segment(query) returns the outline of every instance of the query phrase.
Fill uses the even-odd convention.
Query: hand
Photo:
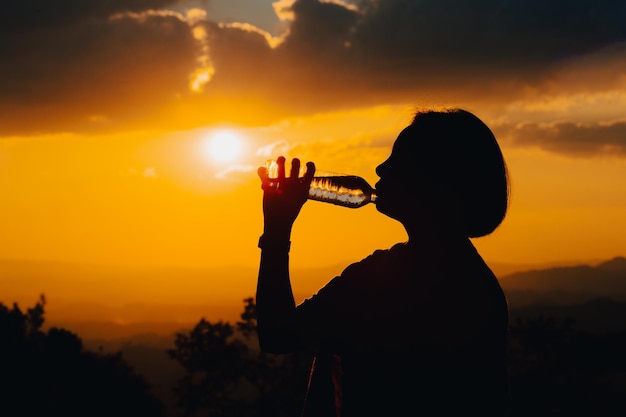
[[[277,178],[270,178],[267,167],[259,167],[258,174],[262,182],[263,193],[263,206],[265,230],[266,234],[289,234],[292,226],[307,198],[310,185],[315,172],[315,165],[311,162],[306,163],[306,171],[303,177],[299,177],[300,165],[300,160],[296,158],[292,159],[289,178],[285,176],[285,158],[281,156],[276,159],[277,169]]]

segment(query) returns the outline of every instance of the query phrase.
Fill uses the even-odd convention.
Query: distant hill
[[[535,303],[565,305],[578,304],[600,298],[608,298],[618,301],[626,301],[626,257],[618,257],[594,266],[584,265],[533,270],[514,273],[501,278],[500,283],[507,296],[512,307],[519,307]]]
[[[510,316],[512,322],[519,318],[536,318],[540,317],[556,319],[560,321],[570,319],[574,320],[574,328],[592,333],[619,332],[626,332],[626,302],[622,301],[617,301],[607,298],[600,298],[578,304],[568,305],[542,304],[533,304],[511,309]]]

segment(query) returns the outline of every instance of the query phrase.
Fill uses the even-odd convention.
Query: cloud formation
[[[0,48],[0,75],[0,135],[44,131],[74,130],[144,124],[156,118],[172,127],[191,127],[216,121],[253,122],[269,118],[374,105],[381,103],[436,101],[440,103],[492,102],[507,103],[539,95],[578,94],[617,91],[626,87],[626,3],[609,0],[544,2],[481,0],[470,2],[462,0],[283,0],[274,2],[276,14],[291,21],[280,39],[244,22],[223,24],[200,12],[184,15],[166,10],[177,1],[147,0],[88,2],[77,0],[13,2],[0,18],[0,30],[7,41]],[[195,92],[189,90],[199,70],[210,75]],[[604,145],[614,145],[614,140],[607,136]]]
[[[45,0],[30,0],[28,1],[13,1],[7,2],[2,7],[3,12],[0,16],[0,31],[7,34],[24,33],[36,29],[47,29],[56,28],[91,19],[99,19],[116,13],[127,12],[137,12],[162,7],[175,2],[175,0],[114,0],[95,2],[88,2],[81,0],[59,0],[52,2]]]
[[[13,22],[3,26],[3,42],[0,50],[0,110],[1,133],[74,130],[145,116],[159,102],[169,99],[187,88],[189,74],[194,68],[197,50],[197,43],[182,16],[174,14],[141,9],[150,4],[157,6],[167,3],[160,0],[89,2],[66,0],[52,2],[42,1],[12,3],[7,14],[2,14],[2,19]]]
[[[560,153],[572,156],[579,157],[610,155],[626,156],[626,121],[607,124],[584,124],[569,122],[535,124],[528,123],[513,127],[500,127],[498,130],[502,137],[507,138],[513,146],[521,146],[525,147],[532,146],[550,152]]]
[[[547,81],[552,73],[573,58],[586,55],[626,40],[626,26],[621,23],[626,17],[626,6],[611,1],[587,2],[552,2],[548,5],[538,5],[519,0],[504,3],[494,0],[481,0],[469,3],[461,0],[427,1],[388,0],[359,2],[360,8],[348,7],[337,1],[297,0],[290,7],[293,18],[287,37],[271,54],[273,65],[270,72],[274,74],[287,67],[274,90],[285,89],[279,99],[304,108],[313,101],[318,106],[331,102],[350,105],[386,100],[394,100],[428,94],[462,98],[479,93],[503,95],[518,94],[530,85],[540,86]],[[315,91],[305,105],[299,103],[298,94],[310,90]],[[243,79],[236,79],[238,85],[252,83]],[[223,66],[222,72],[230,72],[231,67]],[[264,82],[272,83],[271,77],[263,77]]]

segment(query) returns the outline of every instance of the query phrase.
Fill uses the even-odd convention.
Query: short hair
[[[455,108],[441,111],[430,110],[417,112],[407,130],[415,132],[420,153],[424,154],[424,158],[417,157],[426,175],[438,185],[455,191],[459,201],[465,227],[465,232],[468,237],[478,237],[490,234],[500,225],[506,214],[509,203],[509,181],[507,168],[500,148],[492,131],[476,116],[465,110]]]

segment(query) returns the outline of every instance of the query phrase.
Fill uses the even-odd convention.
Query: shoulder
[[[342,303],[371,291],[376,288],[375,284],[381,275],[387,275],[386,271],[398,250],[398,245],[394,245],[391,249],[378,249],[366,257],[361,260],[348,265],[339,275],[333,278],[314,295],[313,299],[322,300],[342,300]]]
[[[404,243],[398,243],[388,249],[377,249],[371,254],[359,261],[351,264],[344,269],[341,276],[348,276],[355,273],[364,272],[372,272],[375,268],[384,266],[398,258],[401,254],[404,247]]]

